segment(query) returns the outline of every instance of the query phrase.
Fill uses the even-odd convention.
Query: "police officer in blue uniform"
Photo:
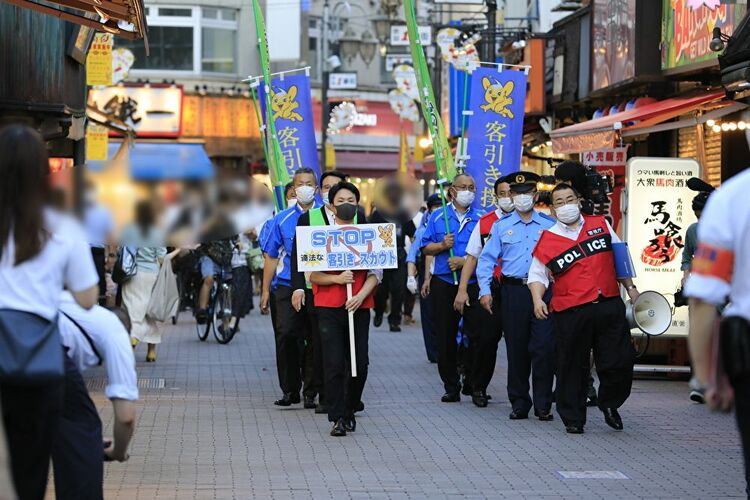
[[[493,300],[492,293],[493,271],[500,258],[500,305],[502,328],[505,334],[508,360],[508,396],[512,406],[511,420],[526,419],[533,405],[535,414],[542,422],[554,419],[551,412],[555,346],[551,319],[539,320],[535,318],[532,298],[526,283],[528,273],[532,260],[532,251],[544,230],[553,226],[556,220],[533,209],[538,199],[537,184],[541,179],[536,173],[519,171],[506,176],[505,181],[509,183],[515,211],[511,214],[495,222],[478,261],[476,272],[480,289],[480,303],[491,313]],[[532,375],[533,399],[529,396],[529,379]]]

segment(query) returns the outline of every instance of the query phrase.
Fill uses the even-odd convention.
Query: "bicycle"
[[[236,328],[230,327],[232,315],[232,297],[231,276],[227,277],[224,269],[220,269],[214,280],[210,293],[207,310],[207,320],[205,326],[196,322],[196,330],[199,338],[202,342],[206,340],[210,331],[212,330],[215,338],[220,344],[228,344],[233,338],[236,332]]]

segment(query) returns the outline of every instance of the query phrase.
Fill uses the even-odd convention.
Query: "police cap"
[[[426,202],[428,209],[436,206],[440,206],[442,204],[441,202],[440,195],[437,193],[433,193],[433,194],[429,196]]]
[[[505,182],[509,183],[511,191],[522,193],[530,191],[537,187],[537,183],[541,181],[541,177],[537,174],[533,172],[523,171],[518,171],[506,175],[504,178]]]

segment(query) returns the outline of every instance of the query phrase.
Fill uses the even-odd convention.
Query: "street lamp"
[[[360,42],[359,50],[360,56],[368,67],[372,61],[375,55],[378,46],[378,42],[373,34],[368,30],[363,33],[362,38]]]
[[[395,18],[398,13],[398,11],[402,4],[402,0],[381,0],[380,4],[382,9],[386,14],[389,18]]]
[[[380,44],[384,45],[388,43],[390,35],[391,18],[381,13],[375,16],[371,20],[372,24],[375,31],[375,34]]]
[[[344,35],[339,38],[339,48],[342,56],[350,63],[351,63],[358,53],[360,49],[361,42],[352,29],[348,27],[345,32]]]

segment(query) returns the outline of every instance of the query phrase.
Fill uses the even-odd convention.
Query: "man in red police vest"
[[[633,302],[640,296],[631,278],[617,279],[612,248],[612,243],[619,243],[619,238],[603,216],[581,216],[579,195],[569,184],[560,184],[552,192],[552,209],[558,221],[551,229],[544,231],[533,252],[533,261],[527,278],[534,302],[534,313],[539,318],[547,318],[549,311],[542,298],[550,282],[550,276],[554,279],[551,302],[557,347],[557,378],[556,401],[557,410],[568,433],[582,434],[586,420],[586,406],[589,372],[589,354],[593,348],[595,364],[600,381],[598,404],[608,425],[617,430],[623,430],[622,420],[617,410],[627,399],[631,391],[634,357],[624,303],[620,297],[619,280]]]

